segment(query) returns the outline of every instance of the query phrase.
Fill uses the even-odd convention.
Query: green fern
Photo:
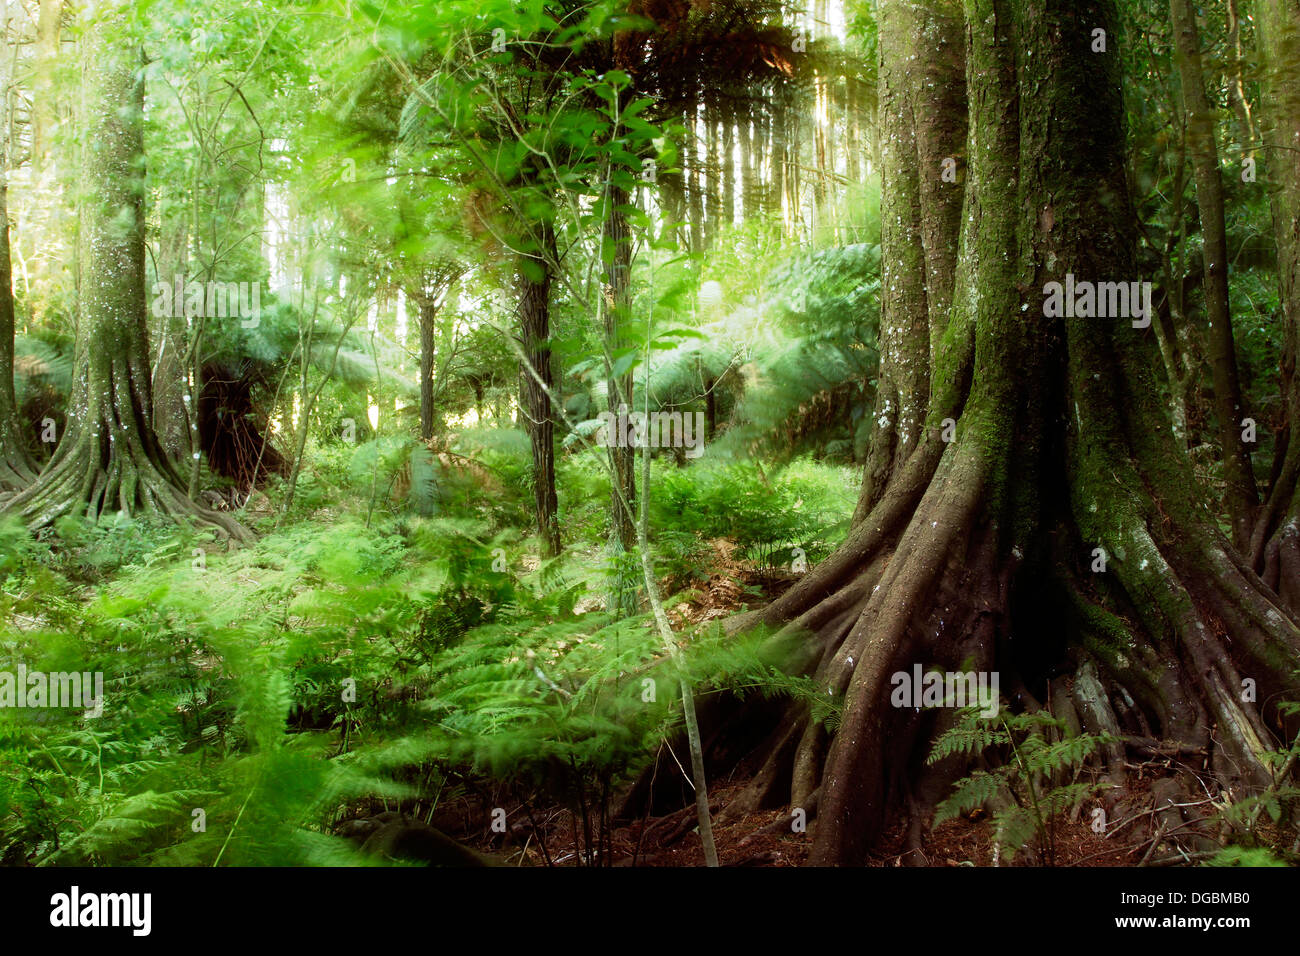
[[[977,708],[965,708],[958,712],[956,722],[934,742],[928,762],[932,764],[950,757],[970,758],[996,748],[1005,759],[992,770],[975,770],[954,784],[953,792],[937,805],[933,826],[991,805],[1001,796],[1011,801],[994,812],[992,818],[998,855],[1010,861],[1027,845],[1031,845],[1050,862],[1055,857],[1054,819],[1098,794],[1101,784],[1074,779],[1098,748],[1113,741],[1108,735],[1081,734],[1069,737],[1065,723],[1044,712],[1011,714],[1004,710],[994,717],[981,717]],[[1044,783],[1065,774],[1072,778],[1069,783],[1053,786]],[[1059,739],[1049,740],[1044,733],[1056,735]]]

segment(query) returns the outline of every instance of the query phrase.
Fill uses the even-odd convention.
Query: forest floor
[[[995,828],[987,813],[980,811],[945,822],[923,834],[920,859],[907,859],[905,819],[894,819],[868,866],[883,867],[910,865],[946,867],[991,865],[1125,867],[1137,864],[1151,841],[1109,840],[1093,832],[1085,812],[1072,819],[1064,815],[1051,822],[1055,856],[1048,862],[1023,854],[1012,860],[996,860]],[[789,812],[780,809],[752,812],[733,818],[719,813],[745,790],[749,780],[734,776],[711,783],[710,800],[714,816],[714,839],[722,867],[795,867],[807,864],[812,832],[794,832]],[[580,822],[565,806],[534,808],[534,817],[548,836],[545,854],[536,840],[519,837],[533,827],[517,827],[508,841],[484,839],[483,829],[470,822],[483,820],[482,801],[469,797],[441,809],[433,823],[502,866],[577,866]],[[706,581],[696,582],[696,597],[673,608],[673,628],[691,627],[738,612],[757,590],[769,601],[792,584],[795,576],[757,568],[734,557],[728,541],[713,541],[718,561]],[[693,804],[671,813],[613,827],[610,854],[614,867],[698,867],[706,865]],[[1160,774],[1154,766],[1152,774],[1139,773],[1137,789],[1146,790]]]
[[[998,852],[995,822],[983,809],[924,830],[919,854],[907,851],[907,819],[899,812],[887,827],[878,850],[871,856],[868,866],[1039,866],[1134,867],[1158,858],[1177,859],[1177,853],[1144,823],[1147,813],[1139,810],[1105,836],[1094,832],[1088,811],[1082,807],[1049,820],[1050,856],[1025,851],[1010,859]],[[788,810],[778,809],[753,812],[734,817],[723,812],[745,789],[749,780],[736,774],[710,783],[714,838],[721,866],[785,867],[806,865],[816,820],[809,820],[805,831],[795,832]],[[675,606],[671,614],[674,630],[697,626],[744,610],[761,593],[761,604],[773,599],[797,580],[793,574],[761,568],[736,557],[728,540],[711,541],[716,556],[706,580],[695,582],[695,597]],[[662,816],[651,817],[612,829],[612,866],[697,867],[706,865],[693,804]],[[582,825],[567,808],[555,806],[535,814],[545,820],[549,846],[546,857],[536,845],[492,846],[481,839],[481,831],[458,833],[459,838],[506,865],[549,865],[578,865],[575,828]],[[1152,791],[1157,782],[1186,771],[1160,758],[1130,764],[1125,799],[1127,807],[1155,807]],[[1194,828],[1208,837],[1208,821]]]
[[[811,832],[792,833],[787,812],[780,809],[750,813],[735,819],[717,819],[717,811],[742,792],[747,781],[738,780],[710,791],[715,814],[714,837],[722,867],[781,867],[806,865],[811,843]],[[913,865],[941,867],[993,865],[994,857],[993,827],[987,815],[978,812],[966,818],[947,821],[923,836],[921,859],[907,860],[905,849],[905,821],[895,820],[868,865],[878,867]],[[612,836],[612,865],[616,867],[700,867],[706,864],[692,806],[670,814],[614,828]],[[434,821],[500,865],[546,866],[579,866],[575,846],[575,819],[565,807],[540,809],[535,815],[547,827],[548,847],[545,856],[535,840],[503,846],[482,839],[482,829],[458,833],[450,823],[458,818],[482,818],[478,804],[468,799],[463,807],[448,806]],[[1091,831],[1086,815],[1073,822],[1063,817],[1054,822],[1055,856],[1050,866],[1129,867],[1138,863],[1149,840],[1131,846],[1122,841],[1108,840]],[[1023,854],[1013,860],[1001,860],[1000,865],[1037,866],[1044,863]]]

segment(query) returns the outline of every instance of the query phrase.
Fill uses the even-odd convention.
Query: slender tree
[[[17,412],[14,385],[14,304],[11,279],[5,186],[0,182],[0,283],[0,491],[22,489],[35,480],[37,469],[23,438]]]
[[[1208,327],[1209,362],[1213,379],[1215,412],[1227,486],[1226,500],[1233,527],[1233,540],[1242,550],[1248,546],[1258,495],[1247,444],[1243,439],[1245,412],[1240,385],[1229,302],[1228,261],[1223,186],[1215,128],[1216,116],[1207,96],[1195,10],[1191,0],[1169,0],[1186,123],[1188,151],[1193,171],[1202,237],[1203,281]]]
[[[19,421],[14,386],[15,309],[12,281],[7,193],[10,147],[9,122],[5,120],[3,148],[0,152],[0,492],[22,489],[35,480],[37,468],[23,439],[23,430]],[[6,117],[12,115],[9,103],[13,75],[14,47],[9,41],[8,7],[0,18],[0,42],[5,56],[3,82],[3,98]]]
[[[416,303],[420,345],[419,369],[420,409],[420,438],[426,442],[433,438],[434,432],[437,341],[436,336],[439,313],[445,304],[451,288],[464,270],[458,263],[448,262],[422,272],[419,283],[408,286],[408,295]]]
[[[604,220],[604,238],[609,259],[605,269],[604,309],[607,352],[611,360],[607,374],[607,407],[616,416],[622,407],[633,408],[633,381],[630,371],[622,375],[613,374],[613,356],[628,346],[626,330],[631,318],[631,274],[632,240],[625,209],[630,200],[627,189],[613,181],[613,169],[606,193],[607,211]],[[614,485],[611,489],[611,543],[617,542],[618,550],[629,551],[636,545],[635,513],[632,508],[636,500],[635,465],[635,448],[615,443],[608,449],[614,476]]]
[[[517,266],[519,328],[528,365],[538,374],[521,374],[521,409],[531,444],[533,463],[533,486],[537,528],[544,555],[550,558],[560,554],[562,548],[558,516],[558,501],[555,482],[554,412],[551,399],[554,379],[550,342],[550,322],[552,270],[558,256],[553,222],[542,221],[535,223],[536,240],[519,254]]]
[[[1271,198],[1283,327],[1282,393],[1285,404],[1284,424],[1277,438],[1273,476],[1251,538],[1250,554],[1255,566],[1293,611],[1300,611],[1300,162],[1296,161],[1300,140],[1300,8],[1299,0],[1261,0],[1256,4],[1258,39],[1263,62],[1261,123],[1264,149],[1259,160]]]

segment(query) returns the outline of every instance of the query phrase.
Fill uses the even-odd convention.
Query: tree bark
[[[532,448],[534,496],[539,539],[545,557],[556,557],[561,550],[555,475],[554,442],[554,417],[549,394],[554,385],[550,343],[550,293],[552,281],[551,264],[556,261],[556,243],[553,226],[548,222],[536,225],[538,250],[534,253],[521,254],[519,262],[519,313],[523,350],[537,377],[525,370],[521,378],[521,408]]]
[[[419,378],[420,384],[420,438],[426,443],[434,437],[434,377],[436,346],[436,322],[440,304],[435,299],[421,295],[417,300],[420,344]]]
[[[697,111],[693,106],[687,112],[685,117],[686,131],[684,137],[684,172],[686,179],[686,192],[689,250],[693,254],[698,254],[705,249],[704,228],[704,212],[699,152],[698,126]]]
[[[704,204],[704,250],[712,249],[721,220],[722,208],[722,200],[721,167],[719,155],[719,132],[718,109],[713,100],[706,100],[704,114],[705,149],[704,154],[704,165],[705,183],[703,200]]]
[[[756,132],[751,132],[751,118],[747,113],[740,117],[738,125],[738,134],[740,154],[740,188],[741,210],[743,221],[748,222],[756,215],[758,207],[758,190],[755,173],[755,152],[753,144],[756,137]]]
[[[726,108],[720,111],[721,141],[720,169],[721,183],[721,191],[720,228],[729,228],[735,223],[735,214],[736,174],[734,158],[735,152],[735,132],[736,120],[728,103]]]
[[[785,101],[786,95],[783,90],[777,97],[772,107],[771,132],[769,147],[769,159],[772,171],[771,184],[767,193],[770,214],[786,225],[785,209],[787,170],[786,166],[788,131],[787,119],[789,112]]]
[[[1283,354],[1281,370],[1281,392],[1285,405],[1284,420],[1276,438],[1273,476],[1251,536],[1250,555],[1255,568],[1291,609],[1300,611],[1300,370],[1300,161],[1300,70],[1300,0],[1262,0],[1256,5],[1258,38],[1263,68],[1261,87],[1262,176],[1271,196],[1283,330]]]
[[[1227,486],[1225,502],[1233,529],[1233,541],[1243,550],[1248,547],[1258,495],[1248,448],[1242,438],[1245,410],[1239,380],[1229,301],[1228,262],[1223,191],[1215,129],[1215,113],[1206,96],[1195,10],[1190,0],[1171,0],[1170,6],[1187,128],[1188,150],[1192,165],[1201,227],[1204,269],[1203,284],[1209,330],[1208,340],[1219,441]]]
[[[879,23],[881,42],[879,91],[882,176],[891,187],[882,194],[881,364],[864,485],[857,512],[858,521],[877,504],[891,480],[919,444],[930,397],[932,363],[946,329],[952,297],[962,202],[961,185],[945,180],[956,176],[955,158],[965,151],[966,128],[962,28],[959,6],[952,0],[926,6],[895,4],[882,7]],[[934,51],[922,48],[923,30],[933,36]]]
[[[630,200],[626,190],[610,182],[607,191],[607,210],[604,222],[604,242],[613,256],[605,269],[605,334],[608,356],[627,345],[624,329],[630,320],[631,294],[631,236],[624,208]],[[611,544],[621,551],[630,551],[636,545],[635,506],[636,496],[635,473],[635,451],[633,447],[612,443],[608,450],[613,476],[611,491]],[[618,416],[621,408],[633,409],[633,378],[630,372],[618,377],[611,376],[611,365],[607,362],[607,404],[609,413]]]

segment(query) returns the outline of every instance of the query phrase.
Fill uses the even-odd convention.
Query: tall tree
[[[80,116],[82,125],[80,298],[75,360],[76,375],[67,428],[54,456],[37,481],[7,504],[31,526],[45,526],[65,514],[81,512],[94,519],[105,513],[155,511],[178,517],[197,517],[230,537],[245,538],[248,533],[233,519],[197,506],[187,498],[181,480],[167,460],[153,427],[146,311],[144,232],[143,57],[139,42],[132,42],[132,6],[124,0],[107,0],[94,6],[83,42]]]
[[[533,462],[533,486],[537,528],[544,555],[552,558],[562,552],[555,479],[554,414],[551,397],[555,384],[551,356],[550,335],[551,290],[553,278],[553,266],[558,256],[553,222],[543,220],[536,223],[534,229],[535,239],[518,255],[517,268],[519,325],[524,353],[528,364],[521,374],[521,408],[531,445]]]
[[[1215,128],[1216,114],[1207,97],[1195,8],[1190,0],[1169,0],[1186,123],[1188,151],[1192,165],[1202,237],[1203,283],[1209,332],[1208,341],[1218,433],[1227,484],[1226,500],[1232,523],[1234,541],[1242,550],[1248,546],[1258,495],[1247,444],[1243,439],[1244,410],[1238,370],[1229,300],[1227,246],[1223,188]]]
[[[436,337],[439,313],[445,304],[452,287],[465,269],[457,262],[444,262],[435,267],[422,270],[418,282],[408,285],[407,292],[416,305],[420,347],[419,364],[420,414],[420,438],[427,442],[434,437],[436,367],[437,345]]]
[[[1264,148],[1260,161],[1270,193],[1277,254],[1277,267],[1283,326],[1282,395],[1286,406],[1283,427],[1277,439],[1273,476],[1252,535],[1250,553],[1256,567],[1292,610],[1300,611],[1300,164],[1295,157],[1300,146],[1300,9],[1300,0],[1262,0],[1256,5],[1258,38],[1263,61],[1261,127]]]
[[[604,292],[605,332],[607,351],[607,407],[616,416],[623,407],[631,408],[633,401],[633,381],[630,369],[622,375],[614,374],[615,356],[628,347],[627,326],[631,319],[631,279],[632,239],[625,209],[630,200],[626,187],[613,181],[617,171],[611,168],[605,200],[608,207],[604,219],[604,242],[608,249],[602,249],[602,257],[608,256],[605,272],[606,285]],[[611,540],[621,551],[630,551],[636,544],[635,511],[636,490],[635,479],[635,449],[629,444],[610,443],[609,453],[613,477],[611,488]]]
[[[861,863],[893,807],[909,795],[923,820],[935,796],[903,784],[937,728],[934,712],[893,704],[894,676],[920,667],[999,672],[1004,697],[1035,710],[1056,672],[1102,673],[1107,690],[1086,700],[1087,719],[1116,725],[1109,694],[1134,702],[1125,724],[1148,724],[1156,736],[1207,752],[1218,783],[1250,789],[1271,780],[1262,755],[1272,732],[1285,733],[1284,717],[1270,701],[1299,689],[1300,623],[1220,533],[1171,434],[1154,375],[1154,343],[1132,310],[1068,317],[1051,304],[1072,277],[1133,282],[1136,228],[1125,164],[1124,112],[1116,46],[1122,36],[1112,0],[966,0],[966,81],[969,95],[968,166],[952,305],[935,358],[919,439],[876,492],[842,547],[769,606],[734,623],[777,626],[773,647],[788,649],[791,667],[814,675],[844,706],[829,746],[804,709],[793,708],[771,732],[768,761],[747,799],[772,801],[782,793],[819,813],[811,859],[815,865]],[[905,58],[946,56],[932,20],[902,34],[881,24],[881,38]],[[930,345],[919,333],[881,358],[886,367],[921,362]],[[883,250],[893,276],[917,251],[894,237]],[[1105,757],[1113,774],[1124,775],[1123,747]],[[900,189],[897,169],[886,164],[884,189]],[[1257,698],[1241,693],[1245,676],[1258,683]],[[943,16],[944,4],[921,7],[924,17]],[[891,75],[882,69],[882,112]],[[1188,794],[1202,782],[1183,778]]]
[[[12,113],[10,102],[15,59],[14,46],[9,39],[8,6],[0,17],[0,49],[4,53],[3,73],[0,99],[4,105],[4,134],[0,149],[0,492],[24,488],[35,479],[37,468],[23,439],[14,389],[15,308],[12,281],[7,193],[7,184],[11,150],[10,117]]]
[[[7,190],[4,180],[0,177],[0,492],[24,488],[35,480],[37,469],[24,440],[18,417],[14,386],[14,361],[15,315],[10,262],[10,246],[8,233]]]

